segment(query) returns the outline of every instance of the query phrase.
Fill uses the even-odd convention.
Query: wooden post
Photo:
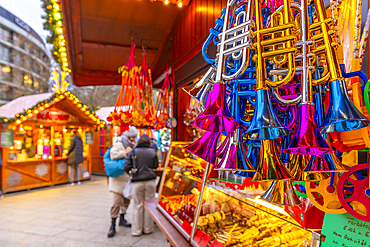
[[[56,177],[54,177],[55,175],[56,164],[55,159],[55,145],[54,140],[55,130],[55,126],[53,125],[51,125],[51,129],[50,134],[51,135],[50,140],[50,147],[51,149],[50,154],[52,158],[51,160],[50,175],[51,184],[54,185]]]

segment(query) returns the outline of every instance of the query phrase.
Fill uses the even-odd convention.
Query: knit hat
[[[128,131],[125,131],[124,134],[126,137],[136,137],[138,135],[138,131],[136,127],[134,126],[130,126]]]

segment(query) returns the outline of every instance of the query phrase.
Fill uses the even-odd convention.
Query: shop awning
[[[15,99],[12,101],[0,107],[0,117],[3,118],[15,118],[17,114],[22,113],[40,102],[48,99],[51,98],[54,93],[42,93],[44,94],[39,94],[23,96]]]
[[[114,106],[109,106],[111,107],[102,107],[98,110],[95,112],[98,117],[102,120],[106,122],[107,122],[107,117],[108,117],[110,113],[114,111]]]

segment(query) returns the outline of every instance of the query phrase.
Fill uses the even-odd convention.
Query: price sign
[[[2,148],[6,148],[12,146],[14,142],[14,131],[10,129],[1,129],[1,146]]]
[[[85,143],[89,145],[93,144],[93,132],[91,131],[86,131],[85,134]]]
[[[338,215],[330,214],[326,213],[325,215],[323,227],[322,232],[326,237],[325,242],[322,243],[321,247],[334,247],[338,246],[345,247],[370,247],[370,223],[359,220],[347,213]]]

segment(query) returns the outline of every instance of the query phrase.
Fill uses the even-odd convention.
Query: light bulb
[[[169,5],[170,1],[169,0],[165,0],[163,1],[164,5]]]
[[[182,8],[183,6],[183,2],[180,0],[177,1],[177,6],[178,8]]]

